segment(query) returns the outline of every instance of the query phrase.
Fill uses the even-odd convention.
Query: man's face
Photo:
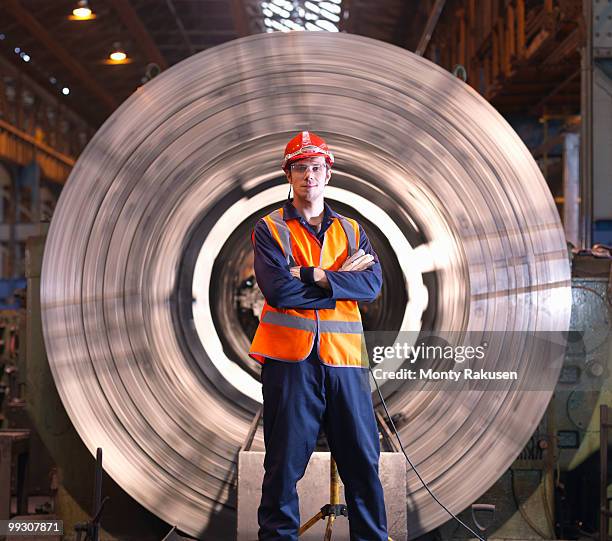
[[[321,156],[316,156],[295,161],[290,166],[287,175],[288,181],[292,186],[296,198],[308,201],[314,201],[323,196],[324,189],[331,176],[331,172],[326,165],[325,158]]]

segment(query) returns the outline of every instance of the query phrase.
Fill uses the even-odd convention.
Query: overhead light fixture
[[[92,11],[88,4],[88,0],[79,0],[77,7],[73,9],[72,13],[69,17],[70,20],[77,20],[82,21],[95,19],[96,15]]]
[[[63,87],[62,90],[62,94],[67,96],[68,94],[69,96],[70,91],[71,90],[67,87]]]
[[[118,51],[120,50],[112,52],[109,56],[110,60],[112,60],[116,62],[122,62],[126,60],[127,56],[125,52],[121,51]]]
[[[106,59],[105,63],[110,64],[124,64],[132,62],[128,57],[125,51],[121,46],[120,42],[115,42],[107,60]]]

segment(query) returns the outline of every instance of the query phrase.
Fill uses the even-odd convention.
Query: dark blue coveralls
[[[299,506],[296,484],[303,476],[322,425],[345,488],[351,541],[387,541],[387,525],[382,487],[378,476],[379,448],[378,431],[372,404],[367,368],[330,366],[320,361],[316,345],[309,356],[302,362],[289,362],[267,359],[262,367],[264,436],[266,449],[261,503],[258,511],[259,541],[296,541],[300,523]],[[383,281],[380,264],[361,225],[359,248],[375,256],[375,265],[366,271],[344,272],[325,271],[331,288],[326,290],[314,284],[312,267],[302,267],[300,281],[292,277],[281,249],[273,238],[264,222],[259,220],[253,234],[255,272],[258,284],[268,303],[276,308],[333,309],[337,300],[374,301]],[[290,201],[284,205],[284,220],[296,219],[322,244],[326,230],[338,215],[326,204],[321,230],[317,233],[298,212]],[[321,491],[323,505],[327,492]]]

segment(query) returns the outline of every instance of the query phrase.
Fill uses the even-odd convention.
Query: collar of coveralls
[[[283,220],[286,221],[293,219],[304,219],[301,215],[290,200],[285,202],[283,209]],[[324,212],[323,223],[339,217],[338,213],[337,213],[326,203],[324,203]]]

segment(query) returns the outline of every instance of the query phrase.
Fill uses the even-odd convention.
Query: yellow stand
[[[320,511],[300,527],[298,534],[300,536],[320,520],[324,520],[327,516],[327,523],[324,537],[324,541],[331,541],[333,524],[337,516],[348,516],[346,505],[340,503],[340,485],[338,472],[335,460],[330,456],[330,502],[322,507]],[[388,541],[393,541],[389,536]]]

